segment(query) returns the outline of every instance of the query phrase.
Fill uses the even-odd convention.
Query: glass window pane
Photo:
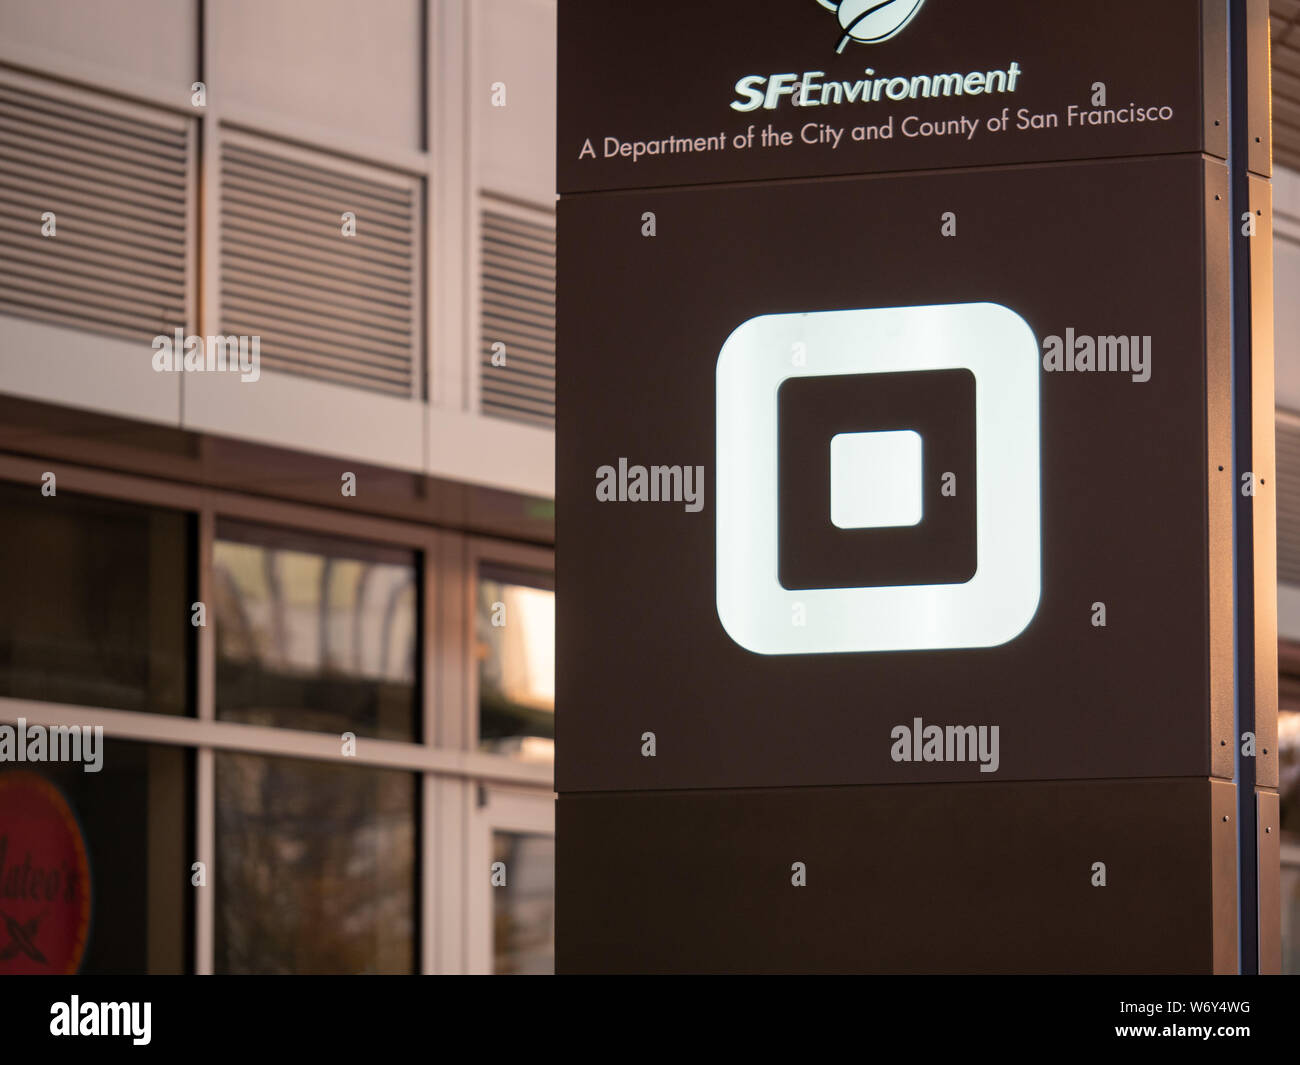
[[[555,625],[553,580],[546,574],[486,565],[480,569],[476,603],[477,654],[479,662],[479,749],[528,761],[549,762],[554,760],[554,667]]]
[[[216,828],[215,971],[223,973],[410,973],[416,970],[416,894],[415,851],[417,776],[401,771],[221,752],[216,753]]]
[[[222,720],[413,742],[419,740],[418,661],[419,578],[416,552],[231,522],[221,522],[214,548],[214,590],[217,656],[216,714]]]
[[[554,884],[555,848],[553,836],[497,832],[493,836],[493,861],[505,863],[506,884],[493,888],[494,912],[494,972],[501,974],[552,974],[554,970]]]
[[[99,772],[86,772],[81,763],[44,764],[38,769],[0,764],[0,975],[77,972],[85,974],[178,974],[192,970],[192,807],[193,754],[186,749],[121,741],[104,741]]]
[[[1285,974],[1300,974],[1300,845],[1284,843],[1282,845],[1281,884],[1281,916],[1282,962],[1281,972]]]
[[[0,673],[0,696],[127,710],[183,715],[187,713],[193,631],[190,623],[192,518],[183,513],[58,491],[54,496],[43,496],[38,486],[0,482]]]

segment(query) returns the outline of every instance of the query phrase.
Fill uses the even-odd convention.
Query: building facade
[[[87,895],[15,918],[27,931],[0,971],[171,972],[548,972],[552,965],[553,816],[554,0],[272,0],[3,1],[0,12],[0,478],[6,520],[0,538],[0,720],[34,729],[101,726],[100,768],[28,759],[1,767],[14,801],[0,804],[0,882],[16,905],[30,901],[23,861],[51,876],[71,859],[31,842],[47,783],[61,796],[73,852],[85,851]],[[167,363],[191,336],[244,338],[244,373]]]
[[[0,972],[549,972],[553,961],[555,0],[0,0],[0,582],[0,723],[22,728],[102,727],[102,766],[34,759],[0,766],[0,894],[29,904]],[[1300,0],[1273,0],[1275,269],[1284,970],[1300,967]],[[188,338],[234,337],[228,368],[183,362]],[[79,883],[48,905],[29,898],[32,867]],[[56,814],[67,831],[43,859],[36,828]]]

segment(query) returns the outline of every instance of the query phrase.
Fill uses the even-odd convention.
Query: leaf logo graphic
[[[842,52],[850,40],[868,44],[880,43],[898,34],[913,18],[923,5],[924,0],[817,0],[822,6],[836,13],[843,34],[836,48],[837,53]]]

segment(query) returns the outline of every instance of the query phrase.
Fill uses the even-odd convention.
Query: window
[[[494,972],[498,974],[549,974],[554,972],[554,896],[555,842],[550,836],[496,831],[493,835],[493,862],[503,864],[505,883],[493,888],[493,940]]]
[[[244,497],[177,490],[177,510],[73,492],[97,486],[164,499],[163,485],[81,471],[61,474],[58,495],[42,496],[39,484],[0,482],[0,502],[9,520],[0,526],[0,721],[11,725],[37,701],[59,704],[43,711],[64,729],[103,724],[102,769],[86,773],[76,754],[63,763],[0,763],[0,973],[409,973],[421,970],[549,974],[554,968],[554,815],[550,776],[554,739],[554,596],[549,551],[507,540],[486,540],[371,516],[342,526],[375,537],[373,543],[336,534],[326,508],[269,507]],[[443,751],[423,745],[429,658],[455,669],[437,690]],[[461,757],[475,748],[500,754],[490,780],[476,774],[484,760]],[[207,628],[196,628],[193,606],[203,586]],[[113,710],[187,716],[188,720],[122,716]],[[344,747],[345,733],[387,744]],[[498,860],[509,870],[497,887],[487,871]],[[446,627],[427,634],[425,617],[445,618]],[[262,524],[269,513],[295,527]],[[213,669],[195,668],[210,648]],[[476,709],[482,728],[464,727]],[[434,557],[447,569],[428,573]]]
[[[554,660],[555,626],[553,579],[543,573],[485,563],[479,570],[476,607],[476,625],[479,691],[479,749],[526,761],[551,762],[554,757]]]
[[[214,593],[217,628],[217,717],[231,721],[394,740],[419,740],[418,659],[419,578],[416,552],[233,522],[221,522],[214,553]]]
[[[192,971],[192,889],[193,752],[175,747],[106,740],[99,772],[86,772],[80,762],[0,768],[0,974],[68,973],[97,974],[176,974]]]
[[[57,491],[48,497],[36,486],[0,482],[0,649],[0,697],[179,715],[189,713],[188,693],[191,675],[192,518],[179,512]]]
[[[411,973],[416,969],[416,877],[415,872],[417,777],[407,772],[221,752],[216,755],[216,825],[215,972],[226,973]]]

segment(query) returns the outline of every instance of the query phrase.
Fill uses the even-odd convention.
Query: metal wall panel
[[[1230,783],[1189,780],[1046,783],[563,795],[558,803],[557,968],[559,972],[862,972],[1208,973],[1234,971],[1236,960],[1234,787]],[[1093,886],[1096,862],[1105,863],[1106,887]],[[796,861],[806,868],[806,887],[792,883]]]
[[[1230,558],[1231,456],[1223,307],[1206,305],[1206,270],[1223,270],[1227,179],[1220,163],[1184,158],[607,194],[561,200],[560,289],[581,311],[559,317],[563,370],[558,431],[559,627],[558,699],[564,724],[556,774],[562,790],[728,787],[988,779],[974,764],[891,762],[891,728],[916,716],[941,724],[1001,724],[1001,779],[1232,774],[1231,599],[1224,581]],[[1009,306],[1041,338],[1070,329],[1151,335],[1151,380],[1114,373],[1041,373],[1042,596],[1035,615],[1021,635],[996,647],[857,654],[757,655],[732,642],[716,615],[715,367],[722,344],[739,324],[762,313],[980,302]],[[600,502],[595,492],[597,468],[620,460],[702,465],[708,475],[702,510],[690,514],[681,503]],[[654,760],[640,757],[637,736],[655,729],[663,749]],[[959,237],[943,238],[938,221],[945,210],[959,218]],[[655,211],[659,229],[652,241],[638,232],[643,211]],[[1108,606],[1107,627],[1090,624],[1094,602]],[[961,418],[959,408],[935,405],[931,417]],[[608,262],[636,262],[635,282]],[[815,408],[793,432],[818,429]]]

